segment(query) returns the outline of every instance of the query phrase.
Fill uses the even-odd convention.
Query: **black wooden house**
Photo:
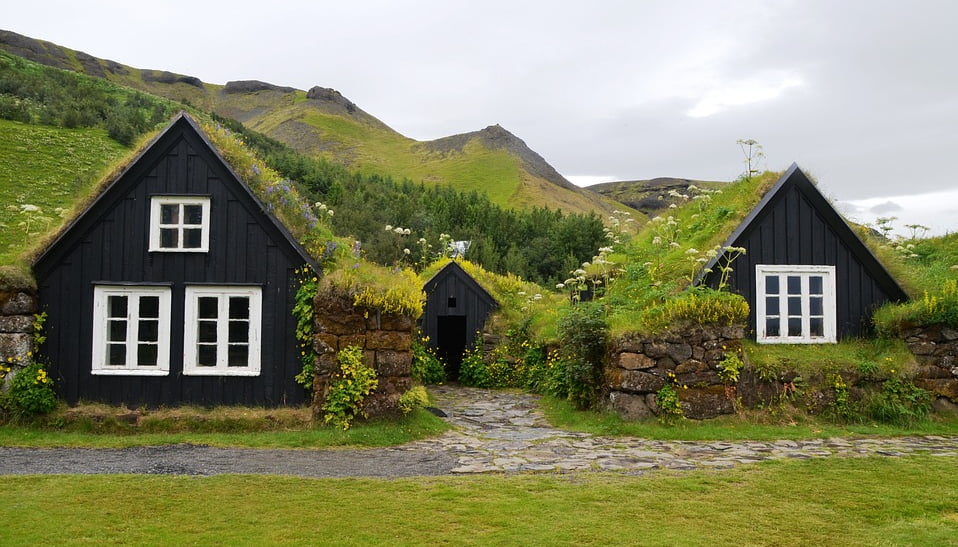
[[[233,404],[272,406],[303,403],[307,392],[293,381],[300,368],[291,307],[297,286],[294,271],[306,264],[316,266],[305,251],[229,166],[191,117],[181,113],[45,250],[34,263],[41,305],[48,314],[43,353],[49,357],[60,393],[70,404],[83,400],[132,405]]]
[[[871,329],[871,316],[874,309],[886,302],[907,300],[906,293],[804,173],[794,163],[764,196],[722,246],[743,247],[748,252],[734,261],[728,282],[730,290],[746,296],[750,306],[749,327],[759,343],[825,343],[868,334]],[[720,256],[706,264],[706,273],[701,281],[710,286],[718,287]]]
[[[453,380],[457,379],[463,355],[467,348],[473,347],[478,333],[482,331],[487,318],[499,306],[493,296],[488,292],[456,262],[452,261],[433,276],[425,283],[424,288],[427,298],[421,321],[421,329],[428,338],[428,344],[446,364],[448,377]]]

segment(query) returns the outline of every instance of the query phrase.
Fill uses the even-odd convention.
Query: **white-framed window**
[[[182,196],[152,196],[151,201],[149,250],[155,252],[207,252],[209,247],[210,197]]]
[[[756,265],[756,338],[758,343],[836,343],[836,324],[835,267],[812,265]]]
[[[170,362],[170,338],[171,288],[165,287],[123,286],[99,285],[94,287],[92,375],[139,375],[160,376],[169,374]]]
[[[260,360],[262,289],[257,287],[211,286],[186,286],[185,293],[184,375],[197,375],[257,376],[260,372]]]

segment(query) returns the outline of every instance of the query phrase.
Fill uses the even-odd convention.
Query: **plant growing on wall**
[[[298,281],[300,285],[295,295],[292,313],[296,321],[295,335],[298,343],[299,354],[302,365],[302,371],[295,376],[295,381],[306,389],[311,390],[313,385],[315,353],[312,342],[314,329],[313,302],[318,290],[318,279],[310,267],[305,265],[301,268],[294,271],[299,277]]]
[[[340,368],[333,378],[322,409],[324,413],[324,423],[340,427],[344,430],[348,430],[354,418],[359,416],[367,417],[362,405],[367,397],[378,387],[378,381],[375,370],[364,364],[362,349],[357,346],[349,346],[339,352],[337,356]]]

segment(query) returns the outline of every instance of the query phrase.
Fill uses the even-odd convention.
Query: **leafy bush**
[[[875,312],[873,319],[878,334],[887,337],[897,336],[906,330],[911,328],[936,324],[942,324],[958,328],[958,280],[951,279],[943,282],[940,291],[936,294],[930,294],[926,291],[921,299],[917,299],[901,304],[887,304]]]
[[[412,371],[411,373],[413,380],[425,385],[429,385],[440,384],[446,381],[446,373],[443,362],[435,355],[432,349],[427,346],[428,338],[421,338],[417,335],[412,342]]]
[[[403,414],[408,414],[416,408],[423,408],[429,405],[429,397],[425,387],[416,385],[412,387],[400,396],[399,401],[399,408]]]
[[[521,369],[521,383],[523,388],[534,393],[543,393],[547,390],[548,381],[549,365],[545,348],[537,344],[531,344],[525,343],[526,350],[521,360],[522,364]]]
[[[24,367],[13,377],[9,390],[4,397],[4,405],[12,414],[20,416],[29,416],[45,414],[55,409],[58,403],[53,387],[53,380],[48,376],[44,366],[40,363],[35,362]]]
[[[655,400],[657,405],[661,412],[662,417],[666,422],[676,418],[682,418],[683,412],[676,388],[674,384],[670,382],[657,391]]]
[[[299,347],[302,366],[301,372],[295,376],[295,381],[306,389],[311,390],[313,386],[315,352],[313,348],[313,335],[314,325],[313,304],[318,288],[318,278],[309,266],[305,265],[300,269],[296,269],[295,273],[302,276],[299,280],[300,285],[295,295],[292,314],[297,323],[295,334]]]
[[[729,326],[746,323],[749,312],[749,305],[741,295],[701,287],[680,294],[667,300],[660,305],[648,309],[642,316],[642,324],[638,329],[647,334],[657,334],[671,327],[684,324]]]
[[[463,385],[477,387],[491,387],[491,378],[489,372],[483,359],[482,349],[478,341],[473,348],[467,348],[463,357],[460,367],[459,376],[459,380]]]
[[[362,349],[357,346],[350,346],[338,352],[338,360],[340,364],[340,371],[335,375],[322,408],[324,412],[324,423],[333,424],[345,430],[349,429],[353,419],[357,416],[366,416],[363,406],[364,399],[377,388],[378,382],[375,371],[364,364]]]
[[[595,405],[598,388],[602,373],[603,361],[605,354],[608,329],[601,306],[594,303],[584,303],[573,307],[559,320],[557,325],[560,343],[560,356],[565,365],[565,375],[569,401],[578,409],[588,409]]]
[[[929,392],[897,377],[893,377],[884,382],[882,391],[869,397],[864,401],[863,408],[865,414],[880,422],[901,425],[910,425],[926,417],[931,409],[932,397]]]

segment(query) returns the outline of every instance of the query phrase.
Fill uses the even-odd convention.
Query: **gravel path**
[[[929,436],[876,439],[833,439],[723,442],[665,441],[616,437],[598,437],[551,428],[537,407],[536,396],[512,392],[494,391],[440,385],[432,390],[438,406],[457,429],[437,437],[390,448],[350,450],[336,449],[300,449],[294,450],[219,448],[187,444],[119,449],[41,449],[0,447],[0,474],[173,474],[178,475],[271,474],[313,477],[395,477],[502,472],[603,470],[641,473],[655,469],[725,468],[772,459],[804,459],[821,457],[904,456],[915,454],[958,456],[958,436]]]

